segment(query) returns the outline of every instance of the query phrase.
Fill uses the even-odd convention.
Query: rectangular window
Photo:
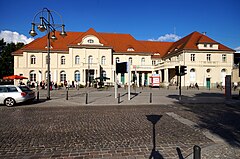
[[[207,54],[207,61],[211,61],[211,54]]]
[[[35,56],[31,56],[31,64],[36,64],[36,57]]]
[[[156,61],[154,59],[152,62],[153,67],[155,64],[156,66]]]
[[[195,54],[191,54],[191,61],[195,61]]]
[[[226,62],[227,61],[226,56],[226,54],[223,54],[222,57],[222,62]]]

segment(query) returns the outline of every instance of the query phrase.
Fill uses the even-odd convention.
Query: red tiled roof
[[[170,48],[169,51],[170,53],[168,54],[172,54],[176,52],[176,51],[183,50],[199,50],[197,44],[201,43],[218,44],[219,46],[218,50],[221,51],[235,51],[213,40],[205,35],[198,32],[192,32],[192,33],[175,42]]]
[[[66,46],[70,43],[80,35],[83,33],[79,32],[67,32],[67,36],[65,37],[64,38],[59,35],[61,33],[59,32],[55,32],[55,37],[56,35],[57,39],[58,40],[54,41],[51,40],[50,46],[51,44],[51,50],[58,51],[68,51],[68,46]],[[15,51],[13,54],[15,55],[22,54],[24,50],[25,51],[31,50],[34,51],[47,51],[47,35],[44,36],[36,39],[19,50]]]
[[[149,52],[153,53],[152,56],[154,58],[158,58],[163,57],[166,53],[167,55],[167,53],[169,49],[173,44],[175,42],[167,42],[151,41],[139,41],[146,46],[149,51]],[[159,55],[156,54],[159,53]]]
[[[96,32],[94,29],[90,28],[87,32],[67,32],[67,36],[63,38],[59,35],[59,32],[56,32],[57,41],[51,41],[51,50],[58,51],[64,51],[68,52],[69,46],[73,45],[77,45],[82,42],[82,38],[88,35],[95,35],[104,46],[108,46],[113,48],[114,52],[127,53],[152,53],[152,57],[159,58],[167,55],[168,52],[173,53],[177,50],[199,50],[196,45],[199,43],[215,43],[219,44],[219,50],[230,51],[235,51],[213,40],[205,35],[201,34],[197,32],[194,32],[175,42],[166,42],[144,41],[139,41],[137,40],[129,34],[105,33]],[[44,37],[38,38],[25,46],[19,50],[15,51],[12,55],[21,55],[25,51],[31,50],[34,51],[47,51],[47,34]],[[134,49],[128,52],[128,48]],[[154,53],[160,53],[160,55],[154,55]]]
[[[112,46],[114,51],[116,52],[133,53],[137,52],[144,53],[148,53],[149,51],[142,43],[138,41],[133,37],[129,34],[123,34],[105,33],[100,33],[101,36],[108,41],[109,45]],[[133,48],[134,51],[126,51],[130,48]]]

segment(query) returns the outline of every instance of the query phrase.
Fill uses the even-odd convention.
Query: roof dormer
[[[202,49],[213,50],[218,50],[219,43],[206,36],[207,35],[203,34],[202,35],[198,41],[197,45],[198,49]]]
[[[210,43],[198,43],[197,45],[198,49],[202,49],[213,50],[218,50],[218,47],[219,45],[215,43],[216,44]]]
[[[127,51],[135,51],[133,47],[129,47],[128,46]]]

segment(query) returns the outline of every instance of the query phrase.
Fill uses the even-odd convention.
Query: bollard
[[[37,101],[39,101],[39,89],[37,92]]]
[[[66,100],[68,100],[68,90],[67,88],[66,95]]]
[[[150,103],[152,103],[152,93],[150,93]]]
[[[86,93],[86,97],[85,104],[88,104],[88,93]]]
[[[201,159],[201,148],[199,146],[195,145],[193,148],[193,159]]]
[[[118,93],[118,105],[120,102],[120,93]]]

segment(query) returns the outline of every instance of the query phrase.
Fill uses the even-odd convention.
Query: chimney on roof
[[[202,32],[203,35],[206,35],[207,32]]]

